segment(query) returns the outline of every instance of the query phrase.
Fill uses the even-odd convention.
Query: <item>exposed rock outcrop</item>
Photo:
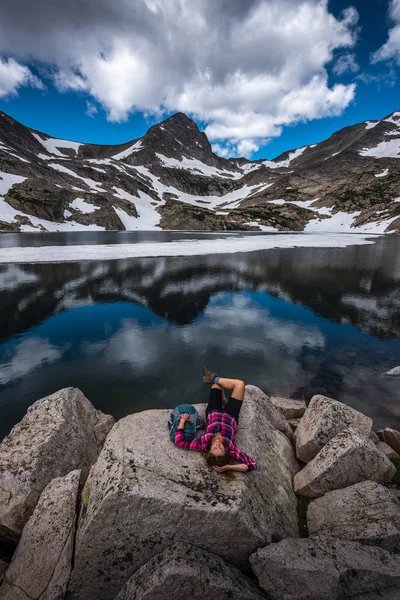
[[[80,475],[80,471],[76,470],[62,478],[56,478],[45,488],[31,517],[24,528],[21,539],[10,566],[7,571],[0,592],[0,600],[14,600],[18,598],[26,600],[59,600],[64,599],[71,568],[76,518],[77,498]]]
[[[67,597],[72,600],[107,600],[115,595],[132,575],[155,555],[163,551],[174,541],[200,547],[219,556],[234,566],[245,567],[254,549],[275,540],[298,535],[296,500],[292,485],[295,461],[293,448],[287,437],[270,422],[271,408],[283,417],[272,404],[255,395],[250,398],[248,392],[241,412],[237,446],[257,459],[258,471],[246,474],[237,474],[232,478],[211,471],[200,454],[177,448],[170,441],[166,424],[169,414],[167,410],[147,411],[126,417],[117,423],[109,435],[97,462],[92,469],[82,495],[83,509],[79,520],[74,567]]]
[[[397,557],[380,548],[365,546],[356,542],[350,542],[317,538],[307,539],[288,539],[259,550],[251,557],[252,567],[258,578],[261,586],[269,595],[272,600],[350,600],[362,594],[400,589],[400,564]]]
[[[22,420],[0,444],[0,523],[19,534],[32,513],[41,493],[52,479],[65,475],[75,469],[80,469],[84,481],[91,466],[96,460],[107,434],[114,422],[113,418],[95,409],[79,389],[73,388],[66,388],[38,401],[31,406]]]
[[[355,541],[374,546],[378,546],[392,552],[400,552],[400,500],[395,497],[388,488],[371,481],[366,481],[346,488],[330,492],[310,503],[307,512],[308,534],[345,540]]]
[[[252,581],[246,577],[237,569],[224,563],[222,559],[199,548],[188,546],[184,544],[170,546],[162,553],[155,556],[138,571],[125,585],[114,600],[180,600],[184,598],[192,600],[220,600],[227,598],[234,600],[261,600],[267,598],[261,589]]]
[[[366,416],[352,408],[342,403],[327,397],[320,395],[316,395],[311,400],[307,408],[295,433],[294,439],[295,439],[297,457],[304,462],[308,462],[314,458],[325,444],[326,444],[340,432],[350,427],[355,428],[368,437],[372,427],[372,419]]]
[[[272,399],[268,396],[259,388],[253,385],[247,385],[245,393],[245,401],[252,400],[263,406],[263,411],[266,413],[268,421],[277,429],[286,435],[289,439],[293,438],[292,430],[286,419],[279,408],[278,409]]]
[[[388,482],[394,477],[396,470],[394,466],[386,456],[379,451],[374,443],[357,429],[349,428],[340,433],[326,444],[313,460],[306,465],[294,478],[294,485],[296,493],[312,498],[318,497],[328,492],[349,486],[353,484],[368,480],[384,483]]]

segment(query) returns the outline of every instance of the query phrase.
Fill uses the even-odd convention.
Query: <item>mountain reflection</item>
[[[0,439],[33,401],[64,386],[75,385],[81,388],[98,407],[118,417],[143,408],[172,406],[182,401],[194,402],[205,398],[199,379],[199,370],[206,361],[232,376],[239,376],[274,393],[308,398],[315,392],[327,393],[369,414],[380,424],[395,424],[397,400],[395,382],[380,377],[381,372],[400,363],[400,237],[388,236],[371,245],[332,249],[302,248],[242,254],[176,258],[135,259],[97,263],[14,265],[0,267],[1,316],[0,385]]]

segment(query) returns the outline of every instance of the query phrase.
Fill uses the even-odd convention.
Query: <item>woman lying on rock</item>
[[[175,435],[175,444],[179,447],[206,453],[206,463],[219,473],[230,471],[246,472],[256,469],[256,461],[238,449],[235,445],[235,439],[237,431],[239,415],[244,397],[245,387],[244,381],[219,377],[205,366],[203,370],[203,383],[212,385],[210,391],[206,413],[207,425],[201,437],[193,440],[187,440],[184,431],[185,422],[191,419],[189,413],[183,414]],[[225,407],[222,406],[223,394],[224,389],[231,390],[232,394]],[[231,459],[239,464],[229,464]]]

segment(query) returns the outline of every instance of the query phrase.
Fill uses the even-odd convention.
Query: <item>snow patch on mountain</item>
[[[143,141],[139,140],[125,150],[117,154],[112,156],[113,159],[118,160],[122,160],[128,157],[133,153],[140,151],[142,148],[142,142]]]
[[[172,168],[176,168],[188,170],[200,175],[209,177],[214,176],[225,178],[240,178],[244,174],[226,170],[221,170],[215,167],[210,166],[202,162],[197,159],[184,157],[180,160],[164,156],[164,155],[156,153],[156,155],[165,167]]]
[[[389,172],[389,170],[387,167],[385,170],[378,174],[375,174],[375,177],[380,178],[387,176]]]
[[[85,178],[78,175],[71,170],[63,166],[56,163],[52,163],[47,166],[53,169],[69,175],[76,178],[81,180],[89,187],[96,192],[106,192],[99,183],[89,178]]]
[[[295,150],[289,153],[288,158],[282,161],[276,162],[267,160],[262,162],[262,164],[268,167],[273,169],[280,168],[288,168],[293,160],[294,160],[303,154],[310,146],[305,146]]]
[[[76,156],[80,147],[85,144],[76,142],[65,140],[53,138],[41,138],[38,134],[31,132],[32,136],[39,142],[40,142],[45,149],[51,154],[62,157],[66,157],[65,153],[60,152],[59,148],[74,149]]]
[[[365,156],[377,158],[385,158],[383,157],[392,158],[400,158],[400,138],[398,139],[393,139],[386,142],[386,141],[379,143],[376,147],[370,148],[365,148],[359,152],[360,155]]]
[[[80,198],[76,198],[71,204],[70,202],[70,207],[83,213],[88,214],[92,213],[96,210],[100,209],[101,207],[100,206],[96,206],[92,204],[85,201],[84,199]]]
[[[366,128],[367,130],[371,129],[375,127],[379,124],[379,121],[367,121],[365,122]]]

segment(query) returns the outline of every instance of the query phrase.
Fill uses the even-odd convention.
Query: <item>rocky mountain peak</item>
[[[158,124],[151,127],[142,139],[143,147],[150,148],[156,153],[171,158],[180,159],[182,156],[188,158],[194,158],[207,163],[212,163],[214,157],[212,151],[210,143],[205,133],[200,131],[195,122],[182,113],[177,113]]]

